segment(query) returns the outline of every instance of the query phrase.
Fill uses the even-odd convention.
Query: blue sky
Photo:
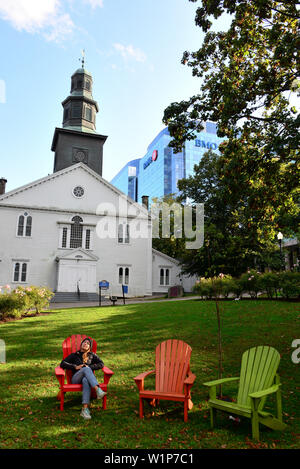
[[[103,177],[110,181],[129,160],[144,156],[148,145],[163,127],[162,120],[164,109],[172,102],[188,98],[199,90],[199,80],[191,76],[191,70],[180,63],[184,50],[198,50],[205,35],[194,24],[195,11],[198,4],[183,0],[0,0],[0,36],[1,46],[0,85],[0,128],[1,135],[0,158],[0,176],[8,180],[7,191],[16,188],[52,173],[54,157],[51,146],[54,129],[62,126],[62,101],[69,95],[71,74],[80,66],[81,50],[85,49],[86,67],[92,74],[94,82],[93,95],[98,102],[100,110],[97,116],[97,132],[108,136],[104,149]]]

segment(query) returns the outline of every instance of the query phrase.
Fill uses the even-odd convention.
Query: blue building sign
[[[99,288],[101,288],[108,289],[109,287],[109,282],[105,280],[104,280],[100,282],[99,283]]]
[[[198,147],[209,149],[216,150],[218,149],[218,144],[214,142],[205,142],[204,140],[196,139],[195,142],[195,146]]]

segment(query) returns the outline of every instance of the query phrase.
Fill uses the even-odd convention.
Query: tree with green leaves
[[[182,62],[192,68],[192,73],[201,80],[200,93],[185,101],[173,103],[164,111],[164,122],[168,127],[173,140],[170,145],[177,151],[181,149],[185,141],[195,138],[195,131],[202,131],[202,122],[209,120],[217,123],[219,136],[224,138],[224,143],[220,146],[219,177],[227,187],[226,199],[249,232],[254,233],[258,242],[274,241],[279,230],[290,236],[297,231],[299,211],[299,113],[292,100],[300,91],[299,71],[299,12],[296,1],[250,0],[203,0],[196,12],[195,22],[206,34],[200,49],[195,52],[184,52]],[[211,26],[225,14],[230,14],[231,24],[227,31],[211,32]]]
[[[204,204],[204,244],[201,249],[193,250],[184,250],[181,258],[184,271],[191,274],[196,274],[207,277],[215,276],[221,273],[238,276],[250,268],[261,267],[266,261],[266,253],[269,254],[278,248],[269,237],[261,237],[253,225],[249,225],[244,208],[247,204],[247,195],[243,197],[242,204],[240,204],[240,193],[237,191],[230,196],[226,179],[222,178],[222,157],[211,151],[207,151],[204,155],[198,165],[194,166],[194,174],[188,178],[180,180],[178,184],[182,199],[190,199],[199,204]]]
[[[175,259],[181,260],[184,256],[186,239],[184,233],[184,225],[183,206],[180,200],[174,194],[170,194],[160,198],[153,198],[153,204],[156,204],[157,209],[161,208],[158,214],[158,236],[153,237],[152,242],[152,247],[157,250]],[[163,206],[167,207],[167,217],[163,220],[164,215],[163,210]],[[176,231],[176,226],[178,223],[181,228],[180,236]],[[175,211],[179,212],[179,219],[176,223],[174,210]]]

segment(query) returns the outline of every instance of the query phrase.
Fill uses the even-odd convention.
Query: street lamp
[[[280,253],[281,267],[283,267],[282,251],[282,243],[283,235],[280,231],[277,235],[277,238],[279,242],[280,249]]]
[[[280,246],[280,250],[281,252],[281,247],[282,243],[283,235],[280,231],[277,235],[277,237],[279,241]]]

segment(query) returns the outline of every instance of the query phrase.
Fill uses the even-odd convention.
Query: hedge
[[[218,297],[228,298],[230,296],[242,298],[243,294],[250,295],[251,298],[256,298],[260,295],[266,295],[269,299],[281,297],[288,299],[300,297],[300,273],[288,271],[278,272],[270,272],[262,273],[252,270],[243,274],[238,278],[234,278],[228,275],[221,274],[217,277],[209,278],[203,278],[195,284],[193,291],[203,298],[208,299],[212,299]]]

